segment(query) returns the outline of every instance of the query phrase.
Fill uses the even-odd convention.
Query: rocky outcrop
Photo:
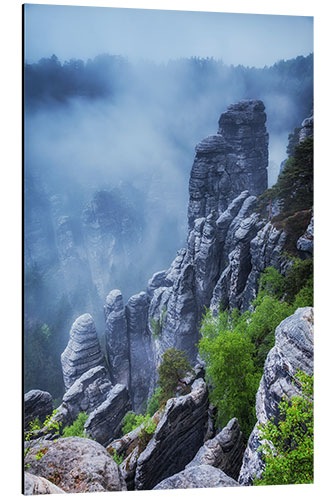
[[[52,414],[53,410],[53,402],[51,394],[45,391],[37,390],[32,390],[24,395],[24,426],[25,430],[29,430],[29,423],[36,419],[39,419],[40,423],[43,423],[46,417]]]
[[[313,136],[313,129],[314,125],[313,120],[313,115],[312,115],[302,121],[301,129],[299,135],[299,143],[303,142],[305,139],[314,137]]]
[[[25,472],[24,475],[24,495],[28,495],[51,494],[61,494],[66,493],[62,489],[46,479],[42,477],[38,476]]]
[[[234,200],[225,212],[221,215],[217,221],[217,225],[221,233],[220,238],[221,242],[222,260],[222,264],[220,268],[220,276],[213,291],[212,298],[210,305],[213,310],[218,310],[219,306],[241,309],[244,305],[243,295],[247,280],[251,271],[251,258],[250,247],[252,239],[255,237],[262,224],[257,214],[253,213],[256,202],[256,197],[252,196],[248,196],[248,192],[244,192]]]
[[[214,212],[218,214],[226,210],[229,203],[245,189],[249,191],[250,195],[258,195],[266,189],[267,185],[268,145],[268,136],[265,125],[266,119],[263,102],[254,100],[247,100],[232,105],[220,116],[218,133],[205,139],[196,146],[196,154],[191,173],[189,188],[190,195],[188,211],[189,228],[193,229],[195,219],[205,217]]]
[[[298,309],[294,314],[283,321],[277,328],[275,334],[275,345],[268,354],[264,367],[264,371],[256,397],[256,407],[257,423],[250,436],[243,460],[242,466],[238,480],[240,484],[251,485],[255,476],[259,477],[262,472],[264,465],[258,449],[261,444],[258,428],[258,424],[263,424],[272,418],[279,418],[278,405],[284,396],[289,398],[300,393],[295,375],[298,369],[308,374],[313,374],[313,308],[307,307]]]
[[[82,212],[82,230],[84,237],[84,244],[92,278],[100,298],[103,302],[109,291],[115,287],[115,283],[124,280],[125,272],[134,276],[126,277],[127,281],[139,279],[138,271],[133,263],[137,262],[137,255],[141,248],[143,223],[142,216],[131,201],[132,194],[138,202],[138,194],[130,184],[122,186],[122,190],[115,188],[111,190],[98,190]]]
[[[105,364],[100,347],[93,319],[90,314],[85,314],[77,318],[73,324],[69,334],[70,338],[66,348],[61,357],[61,362],[65,387],[67,391],[76,380],[83,374],[92,368]]]
[[[202,446],[207,426],[208,394],[207,387],[203,379],[198,379],[192,384],[192,392],[187,395],[170,399],[166,405],[165,412],[158,424],[154,434],[146,448],[139,456],[136,469],[135,484],[136,489],[151,489],[162,480],[182,470],[194,457],[198,450]]]
[[[142,424],[132,431],[118,439],[113,441],[107,446],[107,450],[112,457],[115,452],[119,456],[123,457],[123,460],[119,467],[126,482],[127,488],[129,490],[134,490],[134,482],[137,463],[140,454],[139,441],[140,433],[144,425]]]
[[[127,332],[129,343],[129,354],[131,371],[130,375],[131,379],[130,388],[130,392],[133,410],[138,413],[143,411],[148,398],[153,376],[155,369],[153,365],[151,339],[148,328],[148,315],[149,301],[148,296],[144,291],[131,297],[126,306]]]
[[[297,248],[301,253],[303,255],[306,257],[310,257],[313,255],[314,233],[314,220],[313,215],[305,233],[298,239],[297,244]]]
[[[229,477],[221,470],[209,465],[200,465],[188,468],[164,480],[154,487],[153,490],[174,489],[201,488],[234,487],[239,486],[239,484],[233,479]]]
[[[119,436],[121,426],[121,422],[126,413],[131,409],[129,399],[129,394],[125,385],[118,384],[112,388],[104,402],[97,407],[89,416],[85,424],[84,428],[87,434],[95,440],[105,446],[112,440]]]
[[[222,431],[213,438],[205,442],[203,446],[199,450],[194,458],[185,468],[197,467],[201,465],[208,465],[221,470],[228,476],[236,480],[237,480],[242,462],[242,458],[244,449],[244,442],[237,418],[233,418]]]
[[[110,381],[109,374],[104,366],[97,366],[89,370],[73,383],[63,397],[63,401],[69,413],[72,422],[76,419],[80,412],[85,412],[89,414],[103,403],[112,389],[112,385]]]
[[[286,233],[282,230],[278,230],[268,221],[250,242],[250,252],[251,260],[250,269],[242,295],[242,300],[239,306],[242,311],[248,309],[251,303],[256,297],[258,289],[258,282],[261,274],[267,267],[272,266],[283,274],[290,262],[289,258],[283,252],[287,237]]]
[[[124,385],[129,388],[130,375],[129,356],[129,347],[127,327],[127,321],[121,292],[118,290],[112,290],[108,295],[106,299],[106,303],[104,307],[105,319],[106,323],[105,332],[106,348],[111,377],[113,384],[119,383]]]
[[[29,464],[29,472],[35,475],[41,476],[60,488],[66,493],[102,492],[103,491],[122,491],[126,490],[125,482],[117,465],[102,445],[92,440],[83,438],[72,437],[70,438],[63,438],[56,441],[45,441],[40,443],[29,451],[25,458],[25,464]]]

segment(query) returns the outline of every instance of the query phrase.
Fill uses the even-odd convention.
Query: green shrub
[[[297,295],[302,289],[304,286],[311,290],[311,285],[313,288],[313,259],[309,259],[311,258],[305,260],[295,259],[292,267],[287,272],[284,280],[284,284],[285,300],[290,303],[293,303]],[[313,297],[311,301],[311,304],[306,305],[313,305]]]
[[[313,203],[313,138],[307,138],[301,143],[295,146],[293,150],[294,155],[289,158],[275,185],[271,188],[265,191],[258,199],[258,209],[261,213],[270,200],[278,200],[281,210],[282,216],[291,215],[296,212],[312,209]]]
[[[156,427],[156,423],[153,418],[152,418],[148,415],[147,414],[144,418],[143,422],[143,426],[139,433],[139,440],[138,444],[140,453],[144,450],[152,437],[155,431]]]
[[[298,381],[300,382],[302,390],[302,396],[294,396],[289,402],[286,398],[279,404],[280,418],[278,422],[270,421],[265,425],[260,425],[260,438],[268,441],[258,449],[263,452],[265,468],[261,478],[255,480],[254,485],[273,485],[290,484],[313,483],[313,477],[313,377],[307,375],[303,373],[298,373]]]
[[[158,319],[156,319],[152,316],[150,319],[150,324],[152,332],[153,338],[158,338],[158,337],[162,331],[164,325],[166,321],[167,314],[167,310],[165,304],[162,308],[160,315]]]
[[[124,456],[122,455],[118,455],[115,449],[112,456],[112,457],[114,461],[115,461],[118,466],[123,462]]]
[[[267,267],[260,277],[259,282],[259,296],[268,295],[275,297],[281,300],[285,292],[284,278],[282,274],[277,270],[273,267]]]
[[[193,371],[185,352],[184,351],[180,351],[174,348],[170,348],[165,351],[162,357],[162,362],[158,369],[159,379],[158,383],[162,391],[161,399],[166,400],[175,396],[177,388],[180,386],[184,388],[187,387],[183,380],[184,377]]]
[[[43,423],[37,418],[32,421],[29,426],[30,430],[25,433],[25,442],[29,443],[30,441],[35,439],[35,433],[39,434],[37,439],[37,443],[34,444],[34,446],[39,445],[39,448],[36,454],[36,457],[39,461],[46,452],[48,448],[41,448],[41,443],[46,435],[53,432],[59,433],[62,423],[54,419],[58,412],[56,408],[51,415],[48,415]],[[24,453],[25,457],[31,449],[31,447],[29,444],[25,448]],[[26,468],[30,468],[30,464],[26,463],[25,466]],[[38,433],[39,430],[42,433]]]
[[[158,386],[155,390],[152,396],[149,401],[148,400],[146,414],[153,416],[159,409],[161,405],[163,397],[162,388]]]
[[[254,346],[244,327],[244,317],[240,316],[238,321],[234,314],[233,318],[226,312],[220,312],[217,317],[213,317],[212,312],[208,311],[203,321],[201,329],[202,337],[199,343],[199,350],[200,354],[206,362],[206,373],[209,381],[213,387],[210,393],[210,399],[218,409],[217,421],[219,425],[224,426],[232,417],[237,417],[244,433],[248,437],[256,421],[254,408],[255,404],[255,397],[261,375],[256,371],[253,358]]]
[[[81,412],[71,426],[66,426],[63,430],[62,437],[88,437],[84,429],[84,425],[88,418],[88,416],[85,412]]]
[[[313,299],[312,259],[305,261],[296,260],[293,267],[289,270],[286,278],[273,268],[267,268],[260,279],[258,297],[253,302],[254,311],[245,311],[242,315],[236,309],[231,312],[223,311],[214,317],[211,311],[207,312],[203,320],[201,330],[202,337],[199,342],[199,351],[206,364],[206,374],[211,385],[210,398],[218,410],[217,422],[222,426],[226,424],[230,418],[237,417],[244,433],[247,437],[255,422],[254,406],[256,393],[266,357],[275,342],[275,329],[283,320],[295,312],[296,308],[312,305]]]
[[[248,317],[246,326],[247,334],[254,346],[254,350],[253,354],[255,366],[261,373],[268,353],[274,345],[275,339],[275,329],[283,320],[294,312],[294,307],[283,301],[281,301],[274,297],[269,295],[263,295],[259,294],[258,298],[254,301],[255,309]]]
[[[123,435],[127,434],[138,427],[143,423],[145,417],[141,414],[137,415],[133,412],[128,412],[124,417],[123,421],[122,432]]]

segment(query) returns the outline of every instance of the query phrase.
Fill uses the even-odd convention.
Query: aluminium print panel
[[[23,9],[24,51],[24,335],[23,493],[34,494],[232,487],[313,483],[313,17],[24,4]]]

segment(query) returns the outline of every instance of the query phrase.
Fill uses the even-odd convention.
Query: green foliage
[[[294,307],[283,301],[281,301],[274,297],[269,295],[259,295],[259,297],[254,301],[255,309],[253,313],[249,315],[249,320],[246,327],[247,333],[254,347],[253,358],[254,356],[254,365],[261,375],[265,360],[269,351],[274,345],[275,339],[274,335],[276,327],[287,317],[291,315],[294,311]]]
[[[258,199],[258,210],[262,212],[270,200],[278,200],[280,206],[281,212],[277,221],[290,216],[300,211],[306,211],[312,208],[313,204],[313,138],[307,138],[299,144],[291,147],[289,151],[293,151],[294,155],[289,157],[283,170],[279,176],[276,184],[262,194]]]
[[[293,305],[295,310],[300,307],[313,306],[314,300],[313,284],[313,280],[310,280],[308,284],[301,289],[297,294],[294,301]]]
[[[124,435],[130,432],[140,426],[143,422],[145,417],[141,414],[137,415],[133,412],[129,412],[124,416],[122,430],[123,435]]]
[[[37,436],[37,447],[39,443],[39,448],[36,455],[37,460],[41,459],[46,452],[47,448],[42,449],[40,444],[44,437],[51,432],[59,433],[62,423],[57,421],[54,417],[57,415],[58,411],[56,408],[52,413],[52,414],[46,417],[45,422],[41,423],[38,418],[34,419],[30,424],[30,429],[25,435],[25,442],[29,443],[33,439],[34,441]],[[31,446],[28,444],[25,448],[24,453],[25,457],[31,449]],[[25,464],[25,468],[30,468],[30,464]],[[37,432],[40,431],[40,433]]]
[[[163,396],[162,392],[162,388],[158,386],[155,390],[152,396],[148,402],[147,407],[146,414],[153,416],[160,407],[162,403]]]
[[[288,303],[293,303],[296,297],[302,289],[302,288],[306,287],[308,291],[313,290],[313,259],[305,259],[307,260],[295,259],[292,267],[291,267],[286,274],[284,281],[284,285],[285,299]],[[313,296],[309,301],[311,302],[305,305],[313,305]]]
[[[266,268],[259,281],[259,292],[257,302],[265,295],[269,295],[278,299],[282,299],[289,304],[294,306],[294,310],[298,307],[313,306],[313,258],[303,260],[299,259],[294,259],[292,266],[288,270],[285,276],[272,267]]]
[[[223,311],[214,317],[211,311],[207,312],[203,320],[201,329],[202,337],[199,343],[199,351],[206,364],[206,372],[212,387],[210,395],[212,401],[218,409],[217,421],[222,427],[233,417],[237,417],[244,433],[248,435],[255,422],[254,408],[256,391],[261,377],[265,360],[275,341],[275,329],[284,319],[294,313],[297,308],[313,304],[313,280],[312,276],[313,266],[311,258],[304,261],[296,260],[285,277],[272,267],[266,269],[259,280],[259,294],[253,303],[254,311],[245,311],[242,315],[236,309],[231,312]]]
[[[118,466],[123,462],[124,456],[125,455],[118,455],[115,449],[112,456],[112,457],[114,461],[115,461]]]
[[[85,412],[81,412],[71,426],[66,426],[63,430],[62,437],[88,437],[84,429],[84,425],[88,418],[88,416]]]
[[[254,409],[255,397],[261,375],[256,372],[253,359],[254,347],[244,328],[244,318],[231,318],[227,312],[220,312],[217,317],[213,317],[212,312],[208,311],[203,321],[201,329],[202,337],[199,343],[199,350],[200,354],[206,362],[206,370],[207,376],[213,388],[210,394],[211,400],[218,410],[217,422],[223,427],[231,418],[237,417],[246,436],[250,434],[255,422],[255,413]]]
[[[123,420],[123,424],[122,431],[123,435],[127,434],[138,427],[142,425],[141,429],[138,436],[138,442],[140,453],[144,450],[153,435],[156,428],[156,422],[148,413],[145,415],[140,414],[138,415],[132,412],[128,412],[125,416]],[[124,459],[121,457],[121,461]]]
[[[294,396],[289,402],[286,398],[279,404],[280,416],[280,420],[276,423],[272,420],[265,425],[260,426],[260,438],[267,441],[260,448],[263,453],[265,464],[265,469],[260,479],[255,480],[255,485],[271,485],[290,484],[313,483],[313,377],[307,375],[299,371],[298,378],[302,391],[302,396]]]
[[[273,267],[267,267],[260,277],[259,282],[259,296],[268,295],[281,299],[285,293],[284,278],[282,274],[277,270]]]
[[[155,431],[156,427],[156,423],[153,418],[152,418],[148,415],[147,414],[144,418],[143,422],[143,426],[139,433],[139,443],[138,441],[139,449],[140,454],[146,447],[148,443],[152,437]]]
[[[166,321],[167,311],[165,304],[162,308],[160,315],[158,319],[156,319],[152,316],[150,319],[150,324],[152,331],[153,338],[158,338]]]
[[[162,357],[162,362],[158,369],[159,379],[158,383],[161,389],[162,394],[161,398],[166,400],[175,395],[178,385],[184,388],[187,386],[182,379],[187,375],[193,371],[185,352],[184,351],[180,351],[174,348],[170,348],[165,351]]]

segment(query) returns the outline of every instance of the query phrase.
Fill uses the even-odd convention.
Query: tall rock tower
[[[196,146],[196,154],[191,173],[189,185],[189,198],[188,215],[189,229],[193,228],[195,219],[206,217],[211,213],[220,214],[227,209],[229,203],[245,189],[251,195],[259,196],[267,187],[268,143],[268,134],[265,126],[266,118],[263,101],[255,100],[245,100],[229,106],[226,112],[220,116],[218,134],[207,137]]]

